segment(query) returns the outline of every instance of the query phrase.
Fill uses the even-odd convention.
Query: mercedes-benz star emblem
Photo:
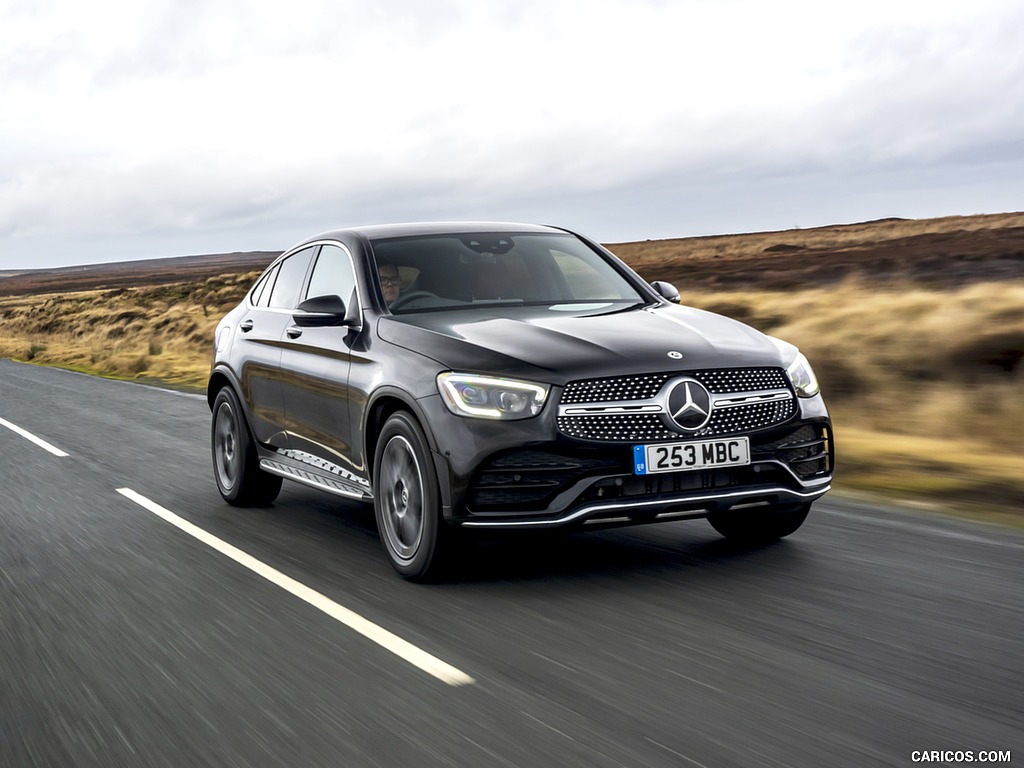
[[[712,410],[710,393],[700,382],[690,379],[678,381],[669,394],[668,403],[669,413],[674,423],[680,428],[687,431],[696,431],[704,427],[710,419]]]

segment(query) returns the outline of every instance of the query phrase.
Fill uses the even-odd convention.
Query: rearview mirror
[[[346,308],[342,299],[336,295],[326,295],[309,298],[300,303],[293,314],[293,319],[297,325],[306,327],[340,325],[344,324],[346,319]]]
[[[677,304],[681,302],[679,291],[670,283],[658,280],[651,283],[652,288],[663,298],[669,301]]]

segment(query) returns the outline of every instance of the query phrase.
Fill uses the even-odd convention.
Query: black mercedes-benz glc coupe
[[[452,556],[456,529],[523,529],[621,525],[704,517],[723,536],[761,543],[791,534],[803,523],[813,502],[829,490],[833,465],[832,426],[811,367],[795,347],[723,316],[682,306],[675,288],[664,282],[647,283],[603,246],[556,227],[497,223],[431,223],[364,227],[328,232],[306,240],[280,256],[217,327],[209,389],[214,475],[222,497],[233,505],[268,505],[277,497],[284,478],[374,505],[382,545],[396,571],[411,580],[432,577]]]

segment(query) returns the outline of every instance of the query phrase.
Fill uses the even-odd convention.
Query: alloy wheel
[[[223,401],[219,407],[217,413],[214,436],[215,465],[218,481],[224,491],[231,491],[238,479],[240,466],[239,431],[239,423],[237,417],[229,403]]]
[[[380,481],[383,526],[388,546],[399,560],[411,560],[419,549],[423,534],[423,479],[421,470],[410,442],[403,435],[395,435],[386,444],[381,458]]]

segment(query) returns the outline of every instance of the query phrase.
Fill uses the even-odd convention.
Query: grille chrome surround
[[[574,439],[608,442],[652,442],[743,433],[770,428],[790,419],[797,411],[796,398],[782,368],[752,368],[662,373],[569,382],[562,394],[557,419],[558,430],[563,434]],[[685,431],[676,426],[668,412],[668,396],[672,383],[681,378],[690,378],[701,382],[712,395],[712,411],[710,421],[699,431]]]
[[[613,402],[652,399],[669,379],[684,376],[698,380],[713,394],[753,392],[790,388],[788,379],[783,368],[743,368],[713,370],[685,371],[645,374],[623,377],[609,377],[574,381],[566,385],[560,401],[563,405],[583,403]]]

